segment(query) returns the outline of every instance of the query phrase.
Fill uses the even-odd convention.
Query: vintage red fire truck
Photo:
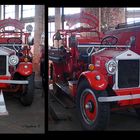
[[[9,19],[0,20],[0,89],[4,92],[10,92],[17,95],[23,105],[27,106],[32,104],[34,95],[34,74],[33,70],[32,61],[33,56],[31,50],[31,46],[32,44],[30,39],[31,37],[31,31],[32,27],[28,26],[27,28],[29,32],[25,32],[23,31],[24,27],[24,23],[15,19],[13,19],[9,18]]]
[[[107,126],[109,122],[110,118],[110,112],[117,109],[128,107],[133,107],[140,118],[140,55],[132,49],[134,44],[134,38],[129,38],[129,43],[125,44],[117,44],[120,40],[115,36],[111,35],[105,36],[99,32],[94,28],[88,28],[80,27],[82,28],[67,30],[58,30],[53,39],[54,44],[49,50],[49,60],[51,60],[50,69],[50,76],[53,81],[53,92],[56,96],[63,91],[73,98],[76,105],[79,118],[84,129],[89,130],[104,130]],[[84,37],[83,34],[84,32],[94,34],[94,37]]]

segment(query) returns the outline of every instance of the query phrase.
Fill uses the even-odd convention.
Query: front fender
[[[17,72],[24,76],[28,76],[32,74],[32,68],[33,70],[32,65],[32,63],[30,62],[21,62],[18,66],[16,70],[16,72]]]
[[[78,81],[78,85],[81,79],[82,80],[84,78],[88,81],[91,87],[96,90],[105,90],[108,84],[108,82],[105,78],[105,76],[98,71],[88,71],[81,73],[80,77]],[[98,75],[100,75],[101,79],[99,80],[96,79],[97,74]]]

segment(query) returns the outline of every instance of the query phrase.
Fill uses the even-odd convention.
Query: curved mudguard
[[[80,77],[78,81],[78,85],[81,79],[82,80],[84,78],[88,81],[91,87],[96,90],[105,90],[108,84],[108,82],[105,78],[105,76],[98,71],[88,71],[81,73]],[[96,77],[98,75],[100,75],[100,80],[97,80]]]

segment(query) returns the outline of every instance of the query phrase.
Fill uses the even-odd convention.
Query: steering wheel
[[[102,45],[116,45],[118,41],[118,38],[115,36],[108,36],[104,38],[103,38],[101,42]]]

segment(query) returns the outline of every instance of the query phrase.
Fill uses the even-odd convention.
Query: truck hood
[[[139,55],[136,53],[128,49],[105,49],[103,50],[98,53],[92,55],[93,57],[92,56],[92,61],[95,66],[96,69],[102,71],[102,73],[107,74],[107,72],[105,66],[105,65],[109,60],[114,59],[115,61],[122,60],[138,59],[140,59],[140,55]]]

